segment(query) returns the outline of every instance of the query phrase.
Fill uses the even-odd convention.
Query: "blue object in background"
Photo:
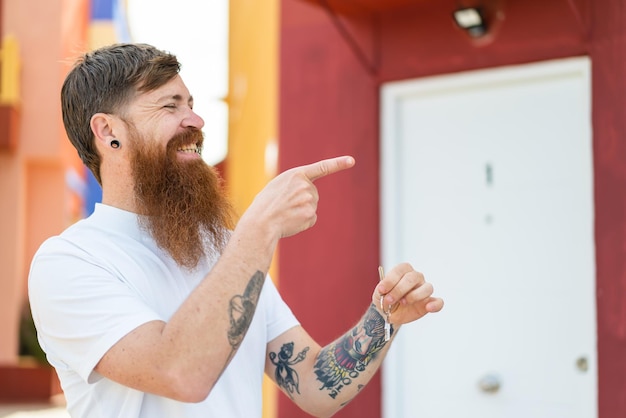
[[[99,184],[90,170],[85,167],[84,169],[86,173],[85,172],[86,185],[84,199],[84,213],[86,217],[93,213],[96,203],[100,203],[102,200],[102,190]]]

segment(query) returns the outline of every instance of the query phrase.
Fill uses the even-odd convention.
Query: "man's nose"
[[[183,121],[183,127],[187,128],[191,128],[202,129],[204,125],[205,124],[203,119],[196,113],[190,108],[185,116],[184,120]]]

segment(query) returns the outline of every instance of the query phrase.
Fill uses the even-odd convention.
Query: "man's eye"
[[[174,104],[170,104],[163,106],[166,108],[175,109],[176,107],[176,105]]]

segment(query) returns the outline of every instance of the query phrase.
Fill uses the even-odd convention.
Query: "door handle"
[[[498,392],[501,386],[501,382],[499,377],[493,374],[488,374],[479,379],[478,385],[481,390],[486,393],[494,393]]]

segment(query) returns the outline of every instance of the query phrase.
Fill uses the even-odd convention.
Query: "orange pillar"
[[[277,112],[278,0],[267,0],[260,2],[252,2],[240,0],[230,0],[229,41],[229,93],[227,99],[229,106],[229,140],[225,174],[230,195],[239,214],[243,213],[255,196],[276,173],[277,143]],[[268,418],[276,417],[277,391],[273,383],[266,380],[264,387],[264,404],[263,417]],[[270,272],[276,282],[276,269],[272,268]]]

